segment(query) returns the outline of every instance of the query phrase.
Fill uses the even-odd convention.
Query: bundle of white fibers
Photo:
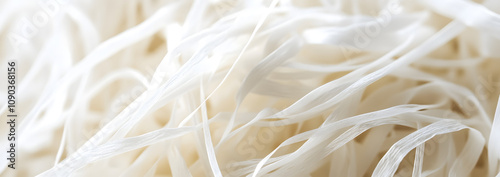
[[[500,1],[496,0],[165,0],[0,0],[0,22],[1,98],[7,98],[7,75],[8,61],[16,61],[17,67],[16,169],[9,168],[7,135],[9,131],[7,101],[0,101],[2,117],[0,125],[0,177],[113,176],[148,177],[249,176],[299,176],[362,177],[411,176],[420,177],[449,176],[500,177]]]

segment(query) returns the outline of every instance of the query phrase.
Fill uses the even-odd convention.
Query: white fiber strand
[[[109,0],[0,0],[0,39],[0,54],[4,86],[0,87],[0,111],[4,119],[0,126],[0,147],[5,150],[0,157],[0,177],[62,177],[73,176],[222,177],[327,176],[334,177],[383,176],[445,177],[500,177],[500,7],[500,0],[419,0],[415,1],[385,0],[133,0],[126,1]]]

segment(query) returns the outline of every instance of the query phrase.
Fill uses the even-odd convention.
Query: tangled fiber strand
[[[500,1],[440,0],[397,1],[393,0],[176,0],[85,1],[67,0],[9,0],[0,2],[0,25],[2,66],[6,69],[7,61],[18,61],[18,80],[17,169],[8,168],[8,161],[0,160],[0,176],[38,176],[42,177],[67,176],[285,176],[479,176],[500,177]],[[7,104],[2,102],[0,109],[4,118],[7,114]],[[2,134],[9,130],[8,124],[0,124]],[[0,138],[1,147],[8,147],[8,140]],[[1,97],[7,97],[6,87],[2,87]]]

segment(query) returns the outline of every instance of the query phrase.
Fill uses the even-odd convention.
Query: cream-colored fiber
[[[11,177],[123,176],[128,177],[277,176],[383,177],[390,176],[439,177],[443,176],[464,177],[500,177],[500,0],[189,0],[8,0],[0,2],[0,53],[2,72],[5,76],[9,60],[17,63],[16,169],[9,168],[7,135],[9,130],[7,100],[1,102],[0,143],[1,147],[0,176]],[[7,79],[2,76],[0,97],[7,98]]]

